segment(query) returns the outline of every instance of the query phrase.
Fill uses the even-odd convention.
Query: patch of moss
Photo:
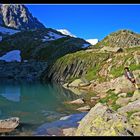
[[[133,113],[139,112],[137,111],[129,111],[131,112],[127,112],[127,118],[129,119]]]
[[[133,96],[133,92],[128,92],[126,96],[127,97],[132,97]]]
[[[112,104],[112,106],[111,106],[113,110],[117,111],[121,106],[116,104]]]

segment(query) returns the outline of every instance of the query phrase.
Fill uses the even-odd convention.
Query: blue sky
[[[120,5],[116,5],[110,4],[111,5],[103,4],[105,5],[97,4],[87,4],[89,5],[83,4],[79,5],[77,4],[73,5],[67,4],[56,4],[58,5],[50,4],[26,4],[26,5],[33,16],[37,17],[39,21],[41,21],[45,26],[49,28],[60,29],[66,29],[70,31],[70,32],[78,37],[86,39],[97,38],[100,40],[110,33],[116,31],[120,29],[129,29],[134,31],[135,32],[140,33],[140,5],[136,4],[134,5],[127,4],[129,5],[124,4]]]

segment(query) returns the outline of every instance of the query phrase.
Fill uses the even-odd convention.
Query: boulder
[[[97,100],[101,98],[98,96],[94,96],[96,97],[91,97],[91,100]]]
[[[75,80],[69,84],[69,87],[78,87],[79,85],[80,84],[84,82],[80,79],[77,79]]]
[[[127,92],[125,93],[130,92],[134,92],[135,90],[135,86],[126,78],[124,77],[126,76],[122,76],[120,77],[119,77],[115,79],[113,79],[108,82],[104,82],[92,87],[92,91],[93,90],[98,93],[107,92],[110,90],[114,90],[114,93],[118,94],[120,93]]]
[[[95,105],[88,113],[79,123],[79,125],[76,131],[75,136],[127,136],[132,134],[128,133],[130,131],[129,128],[128,122],[126,117],[124,116],[119,115],[118,113],[113,111],[106,106],[101,104],[102,103],[99,103]]]
[[[117,94],[124,92],[126,92],[126,93],[135,91],[135,86],[124,76],[123,76],[116,78],[112,83],[112,89],[114,86],[115,90],[114,92]]]
[[[139,89],[135,90],[135,91],[131,99],[131,101],[136,101],[134,100],[140,99],[140,90]]]
[[[135,136],[140,136],[140,112],[135,112],[137,113],[133,113],[130,118],[129,121],[130,125],[133,127],[132,132],[133,132]]]
[[[13,117],[8,119],[2,120],[0,120],[0,133],[5,132],[10,132],[14,130],[19,124],[19,118],[17,117]]]
[[[117,99],[116,102],[117,105],[124,106],[128,104],[131,99],[130,97],[125,98],[121,97]]]
[[[103,52],[113,52],[117,53],[118,52],[122,52],[124,50],[122,48],[118,47],[108,47],[104,46],[101,50]]]
[[[75,134],[76,128],[64,128],[66,129],[62,129],[64,137],[65,136],[74,136]]]
[[[73,101],[70,101],[69,104],[84,104],[84,99],[80,98]]]
[[[88,104],[87,106],[81,107],[75,110],[82,111],[89,111],[90,110],[90,106]]]
[[[133,102],[128,103],[126,106],[122,107],[117,110],[118,112],[119,113],[125,115],[127,115],[127,111],[128,112],[140,111],[140,99],[137,100]]]
[[[72,82],[69,84],[67,85],[70,87],[83,87],[91,85],[89,84],[91,83],[84,78],[80,78],[82,79],[77,79]]]
[[[127,95],[127,93],[122,93],[117,96],[119,97],[126,97]]]

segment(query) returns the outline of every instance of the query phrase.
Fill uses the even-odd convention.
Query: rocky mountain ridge
[[[17,4],[1,4],[0,7],[0,25],[13,28],[16,29],[23,30],[36,29],[41,28],[45,28],[45,26],[40,22],[39,22],[37,18],[33,17],[31,13],[30,13],[28,9],[25,5]]]

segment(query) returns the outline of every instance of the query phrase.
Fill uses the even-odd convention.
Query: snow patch
[[[29,61],[27,60],[23,60],[24,63],[25,61],[25,63]]]
[[[49,36],[44,36],[44,38],[42,40],[43,42],[55,40],[65,37],[67,36],[63,36],[52,32],[49,32],[47,35]]]
[[[4,27],[0,26],[0,32],[4,34],[8,34],[11,35],[21,31],[17,30],[11,29]]]
[[[98,43],[98,39],[87,39],[86,41],[90,43],[92,45],[94,45]]]
[[[6,54],[0,57],[0,60],[3,60],[7,62],[13,62],[14,61],[21,62],[21,56],[20,55],[21,51],[19,50],[13,50],[6,53]]]
[[[82,48],[86,48],[90,46],[90,44],[86,44],[86,43],[82,45]]]
[[[67,36],[64,36],[57,34],[53,32],[49,32],[48,34],[51,38],[52,36],[52,39],[56,40],[57,39],[62,38]]]
[[[76,36],[72,34],[72,33],[65,29],[57,29],[57,31],[58,31],[65,35],[68,35],[72,37],[76,37]]]

